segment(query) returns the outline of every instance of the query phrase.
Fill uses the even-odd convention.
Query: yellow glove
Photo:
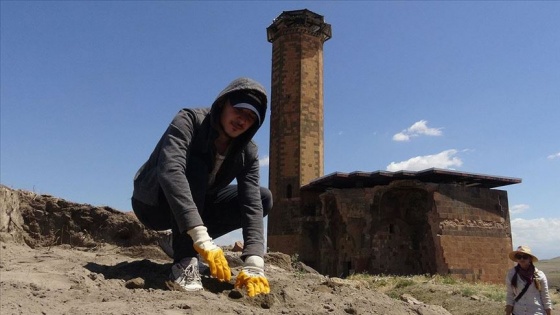
[[[267,279],[264,275],[264,261],[262,257],[256,256],[249,256],[246,260],[242,271],[238,274],[234,288],[241,289],[246,286],[249,297],[253,297],[259,294],[266,294],[270,293],[270,289],[269,284]]]
[[[207,234],[207,228],[203,226],[198,226],[186,232],[193,238],[194,248],[206,262],[209,266],[211,276],[216,278],[221,281],[230,281],[231,277],[231,272],[227,261],[221,248],[214,244],[211,237]]]

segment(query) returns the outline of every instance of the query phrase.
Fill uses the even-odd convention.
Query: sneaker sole
[[[172,280],[166,280],[165,283],[167,288],[172,291],[194,292],[204,290],[204,288],[202,287],[198,288],[188,289],[180,285]]]

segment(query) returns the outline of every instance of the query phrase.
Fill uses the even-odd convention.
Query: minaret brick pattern
[[[270,139],[269,186],[273,194],[275,209],[269,214],[268,237],[275,235],[295,233],[281,226],[291,225],[285,220],[291,220],[293,216],[289,212],[285,203],[292,203],[300,196],[300,187],[324,175],[323,86],[323,43],[331,37],[331,26],[324,22],[324,17],[307,10],[285,11],[275,19],[267,29],[267,40],[272,43],[271,121]]]
[[[323,43],[331,37],[331,25],[324,23],[323,17],[307,10],[284,11],[267,30],[268,40],[272,45],[271,124],[270,147],[270,170],[269,187],[276,199],[298,197],[300,187],[323,175],[324,169],[323,110]]]

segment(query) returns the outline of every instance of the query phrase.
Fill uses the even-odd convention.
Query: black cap
[[[262,104],[257,96],[249,92],[238,92],[231,94],[228,98],[231,105],[235,108],[243,108],[248,109],[255,113],[259,126],[261,123],[261,116],[260,109],[262,108]]]

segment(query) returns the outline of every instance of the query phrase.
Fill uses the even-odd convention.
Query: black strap
[[[529,282],[527,282],[522,291],[516,296],[515,301],[516,302],[518,302],[520,298],[524,295],[531,283]]]

